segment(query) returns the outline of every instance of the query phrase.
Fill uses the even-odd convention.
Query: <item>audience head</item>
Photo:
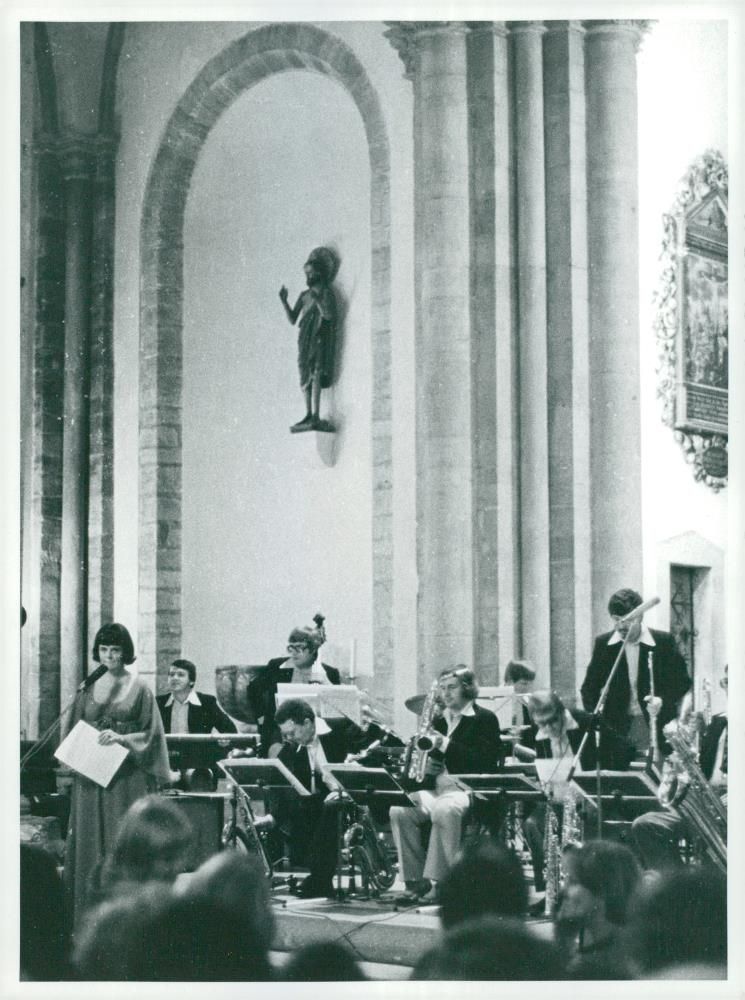
[[[311,943],[295,951],[283,971],[282,977],[285,981],[303,982],[362,981],[367,979],[359,965],[347,948],[335,941]]]
[[[111,854],[104,867],[103,879],[104,889],[118,883],[128,882],[141,883],[153,880],[171,882],[181,873],[192,868],[195,835],[193,828],[179,807],[164,797],[150,794],[139,799],[130,807],[120,825]]]
[[[255,858],[235,851],[226,850],[213,855],[189,876],[184,888],[179,894],[188,898],[197,898],[223,907],[234,913],[236,918],[251,925],[251,939],[263,949],[268,950],[272,942],[275,926],[267,880],[263,869]]]
[[[135,885],[125,894],[117,895],[86,911],[81,926],[76,932],[76,940],[73,955],[73,964],[78,978],[87,981],[125,981],[139,978],[133,971],[138,949],[142,946],[145,926],[153,914],[162,911],[170,898],[170,891],[160,883],[150,883],[145,885]]]
[[[641,869],[636,857],[630,849],[622,844],[608,840],[594,840],[568,851],[565,856],[567,875],[563,891],[563,897],[558,916],[559,920],[574,922],[579,926],[589,926],[600,922],[620,926],[626,924],[629,905],[641,882]]]
[[[62,884],[59,878],[55,859],[49,852],[35,845],[21,843],[20,848],[20,967],[22,980],[42,981],[67,979],[69,975],[68,961],[69,931]]]
[[[100,662],[99,646],[119,646],[122,650],[122,661],[126,666],[131,664],[136,660],[133,641],[126,627],[117,623],[110,623],[101,627],[96,634],[92,650],[92,657],[95,662]]]
[[[643,978],[671,967],[694,964],[727,968],[727,879],[708,865],[667,872],[643,888],[636,901],[629,923],[629,939],[631,955]]]
[[[516,660],[514,659],[509,661],[505,669],[504,678],[504,683],[513,687],[517,693],[525,693],[533,683],[536,676],[536,670],[528,660]]]
[[[515,852],[500,845],[489,843],[465,854],[449,871],[438,885],[441,906],[440,917],[444,929],[448,930],[468,920],[487,914],[518,918],[525,916],[527,905],[527,890],[521,864]]]
[[[554,944],[538,937],[521,921],[489,916],[459,924],[446,934],[438,945],[425,954],[417,965],[411,978],[415,980],[509,980],[513,981],[532,980],[559,980],[563,978],[563,965],[559,951]]]

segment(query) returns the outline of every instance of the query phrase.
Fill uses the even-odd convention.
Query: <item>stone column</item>
[[[510,22],[514,62],[517,229],[520,459],[520,506],[522,654],[534,662],[540,683],[547,683],[550,660],[550,600],[549,545],[547,365],[546,238],[542,49],[543,21]]]
[[[644,21],[584,21],[586,31],[587,143],[591,443],[590,460],[594,632],[606,624],[608,596],[621,585],[641,589],[642,579],[639,370],[639,308],[637,94],[636,54]]]
[[[578,667],[583,675],[590,649],[591,596],[589,443],[586,154],[584,62],[584,33],[580,22],[550,21],[544,41],[544,105],[546,172],[547,250],[548,389],[551,613],[551,686],[563,696],[575,695]]]
[[[66,213],[65,347],[60,613],[60,655],[61,699],[64,706],[82,677],[87,655],[87,577],[89,421],[90,295],[92,178],[95,150],[91,140],[74,137],[60,141],[58,150],[65,183]]]
[[[113,619],[113,398],[114,376],[113,341],[113,270],[115,211],[115,140],[100,138],[98,142],[93,187],[93,211],[91,283],[90,413],[89,500],[88,523],[88,624],[87,645],[90,650],[96,632],[101,625]],[[126,623],[133,630],[135,623]]]
[[[475,665],[482,683],[499,683],[501,670],[515,650],[515,588],[517,531],[515,513],[517,431],[514,416],[516,358],[512,297],[514,281],[510,189],[510,124],[507,26],[503,22],[470,22],[467,36],[471,197],[471,272],[473,379],[474,497]]]
[[[474,651],[473,558],[473,500],[468,139],[465,24],[457,22],[407,22],[395,26],[388,36],[403,55],[414,84],[414,106],[416,305],[417,506],[418,630],[419,682],[423,686],[444,667],[460,661],[472,664]]]

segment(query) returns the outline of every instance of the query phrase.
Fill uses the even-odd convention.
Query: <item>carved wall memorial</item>
[[[664,217],[662,284],[657,296],[656,332],[659,346],[658,395],[663,403],[663,421],[671,427],[694,471],[695,478],[718,492],[727,482],[728,390],[728,269],[727,246],[728,181],[726,165],[720,153],[708,151],[689,168],[670,213]]]

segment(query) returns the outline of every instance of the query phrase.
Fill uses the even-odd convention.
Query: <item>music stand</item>
[[[482,798],[492,798],[505,797],[510,800],[523,801],[531,801],[544,798],[544,794],[535,780],[531,779],[528,774],[516,770],[510,773],[501,772],[493,774],[463,774],[457,775],[457,780],[467,787],[468,791]],[[532,772],[535,776],[535,767]]]
[[[387,770],[383,768],[366,768],[353,764],[329,764],[322,766],[321,771],[330,777],[335,784],[339,786],[345,795],[355,803],[370,806],[374,799],[386,805],[395,805],[412,806],[413,802]],[[336,893],[338,899],[344,898],[341,882],[343,832],[342,827],[342,809],[338,814],[337,830]]]
[[[181,733],[177,734],[166,734],[166,740],[171,766],[175,769],[185,770],[191,768],[214,768],[227,754],[232,749],[248,749],[255,750],[258,744],[258,735],[245,733],[205,734]]]
[[[228,778],[243,788],[276,789],[292,789],[300,796],[310,796],[310,792],[287,768],[278,758],[236,758],[218,761],[218,765]]]
[[[622,818],[634,818],[645,813],[659,809],[656,786],[645,771],[617,771],[601,770],[599,774],[600,797],[603,811],[612,805],[616,805],[619,811],[625,814]],[[577,773],[572,779],[586,799],[597,808],[597,797],[598,777],[595,772]]]

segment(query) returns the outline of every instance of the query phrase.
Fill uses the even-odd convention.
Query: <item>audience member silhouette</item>
[[[564,967],[559,950],[553,943],[542,939],[532,932],[521,920],[488,916],[460,924],[444,935],[442,941],[424,955],[417,964],[411,978],[415,980],[508,980],[512,981],[535,980],[560,980],[564,978]]]
[[[287,981],[299,982],[363,981],[367,978],[349,950],[336,941],[311,943],[295,952],[283,971],[282,978]]]
[[[521,864],[514,851],[489,842],[468,852],[452,867],[440,884],[440,918],[444,929],[448,930],[467,920],[489,914],[518,918],[526,915],[528,894]]]
[[[69,964],[70,929],[65,903],[63,886],[58,874],[56,862],[50,853],[34,845],[22,843],[20,847],[20,977],[22,981],[55,981],[68,979],[72,976]]]

